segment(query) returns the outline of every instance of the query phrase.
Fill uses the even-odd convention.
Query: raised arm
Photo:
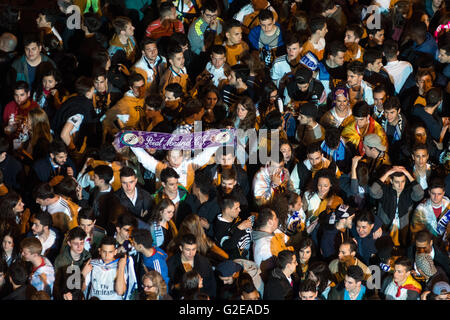
[[[142,164],[144,168],[155,174],[156,172],[156,167],[161,162],[157,160],[143,149],[141,148],[131,147],[131,149],[137,157],[138,161]]]

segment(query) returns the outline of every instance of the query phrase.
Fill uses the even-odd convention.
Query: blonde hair
[[[52,142],[53,138],[50,132],[50,127],[49,120],[47,114],[43,109],[39,108],[35,108],[30,110],[28,114],[31,124],[31,137],[30,141],[32,148],[36,145],[38,140],[41,138],[45,138],[47,141]]]
[[[158,290],[156,295],[152,294],[148,296],[149,300],[157,300],[159,295],[160,296],[164,295],[167,291],[167,285],[160,273],[154,270],[151,270],[142,276],[142,283],[143,283],[145,279],[150,279],[152,283],[157,289]]]

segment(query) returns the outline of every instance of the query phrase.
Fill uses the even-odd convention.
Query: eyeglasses
[[[209,19],[215,19],[219,16],[217,15],[216,15],[204,14],[205,17]]]

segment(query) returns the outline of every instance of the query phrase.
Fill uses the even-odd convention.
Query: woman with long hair
[[[313,240],[309,237],[303,237],[300,241],[296,253],[298,264],[296,271],[301,280],[302,281],[306,279],[307,275],[308,269],[314,259],[315,255],[315,248]]]
[[[188,214],[183,220],[179,228],[178,234],[175,238],[171,240],[167,247],[167,252],[169,257],[177,252],[180,244],[180,240],[184,235],[189,234],[193,234],[196,238],[197,245],[197,249],[200,254],[204,256],[209,256],[214,259],[221,260],[225,260],[229,258],[228,254],[222,249],[215,244],[206,234],[202,226],[200,221],[200,217],[196,214]]]
[[[37,160],[42,158],[48,156],[49,149],[50,143],[54,140],[50,130],[50,126],[48,117],[45,111],[39,108],[31,109],[27,119],[26,126],[29,139],[22,144],[22,153],[31,160]]]
[[[215,86],[212,85],[205,88],[202,93],[201,98],[202,103],[205,111],[202,119],[204,131],[205,130],[219,127],[221,121],[226,117],[226,109],[221,97],[219,89]]]
[[[172,300],[172,297],[167,293],[168,289],[167,290],[167,285],[162,277],[160,273],[152,269],[142,276],[142,283],[143,291],[138,295],[139,300]]]
[[[0,204],[0,234],[2,234],[11,228],[16,230],[15,232],[22,234],[26,233],[29,227],[28,223],[30,216],[29,209],[25,210],[24,205],[22,201],[22,197],[15,192],[11,191],[3,198]]]
[[[173,202],[169,199],[163,199],[153,211],[149,221],[151,229],[151,233],[154,245],[161,248],[164,251],[166,251],[167,247],[171,240],[177,236],[178,232],[177,228],[173,220],[174,215],[175,211],[175,206]]]
[[[439,162],[439,156],[444,146],[435,144],[432,137],[429,134],[428,136],[425,124],[419,122],[410,126],[406,133],[404,140],[404,143],[401,144],[400,149],[401,155],[399,156],[399,160],[404,166],[408,166],[412,158],[412,150],[415,144],[426,144],[428,148],[430,160],[434,162]]]
[[[40,81],[37,81],[38,85],[33,95],[33,100],[37,102],[40,107],[44,110],[50,119],[52,118],[56,111],[60,108],[62,104],[68,97],[68,93],[62,86],[62,80],[60,75],[58,71],[52,67],[42,72]]]
[[[326,300],[331,289],[333,287],[336,285],[334,281],[333,277],[326,263],[322,261],[318,261],[310,263],[308,270],[306,278],[315,281],[318,291],[318,295],[324,300]]]
[[[328,169],[320,169],[315,175],[313,180],[312,180],[303,196],[303,208],[306,214],[306,229],[309,235],[315,230],[318,223],[318,217],[323,211],[330,212],[336,209],[344,201],[337,194],[339,190],[339,186],[335,174]]]
[[[12,264],[19,260],[20,256],[20,247],[18,241],[18,236],[17,231],[13,228],[9,228],[3,233],[1,238],[2,244],[0,248],[0,260],[3,259],[9,267]]]
[[[203,288],[203,280],[199,273],[195,270],[191,270],[191,271],[185,273],[182,277],[180,288],[180,291],[182,298],[180,299],[185,300],[195,300],[196,295],[199,293],[201,288]]]
[[[237,139],[238,145],[245,150],[246,149],[248,156],[257,151],[258,145],[257,141],[250,141],[249,138],[253,134],[247,135],[248,131],[254,131],[256,138],[256,134],[259,128],[256,117],[256,109],[252,100],[252,99],[247,96],[244,96],[239,98],[231,108],[231,120],[233,121],[235,129],[240,129],[237,134]],[[246,156],[244,152],[238,152],[237,155],[239,162],[243,166],[247,160]]]

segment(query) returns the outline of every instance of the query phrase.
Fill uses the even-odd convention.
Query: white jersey
[[[85,293],[86,298],[88,299],[94,296],[99,298],[101,300],[129,300],[133,292],[137,286],[133,260],[132,258],[129,258],[124,272],[127,289],[123,296],[116,293],[115,288],[115,284],[119,259],[117,259],[107,264],[106,264],[100,259],[91,260],[91,265],[93,266],[92,270],[87,276],[85,281],[87,286]]]
[[[274,63],[270,71],[270,76],[273,81],[278,88],[280,80],[288,73],[291,72],[291,67],[288,62],[287,59],[287,55],[283,55],[275,59]]]

